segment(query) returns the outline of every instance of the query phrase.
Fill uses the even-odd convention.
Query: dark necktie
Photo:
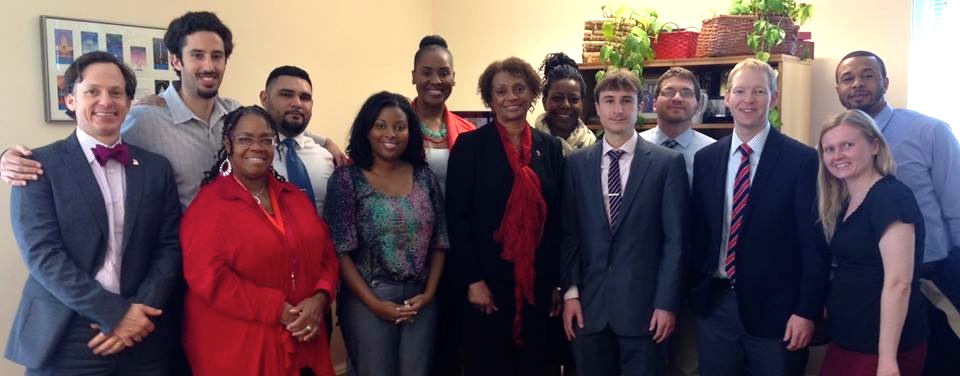
[[[727,255],[725,261],[725,270],[729,279],[734,281],[736,272],[736,252],[740,234],[742,229],[743,215],[749,198],[750,184],[750,164],[749,157],[753,150],[744,142],[737,150],[741,155],[740,164],[735,178],[731,211],[729,235],[728,234]]]
[[[296,143],[294,139],[288,137],[282,141],[286,149],[284,157],[287,173],[287,177],[289,181],[298,187],[308,195],[312,203],[316,204],[315,196],[309,175],[303,162],[300,158],[296,151]]]
[[[661,145],[668,148],[673,149],[678,148],[679,144],[676,140],[672,139],[666,139],[668,140],[663,141]]]
[[[100,165],[104,166],[109,159],[113,159],[125,167],[130,164],[132,159],[129,153],[128,147],[124,144],[120,143],[111,148],[99,144],[92,148],[95,158]]]
[[[610,160],[608,170],[608,192],[610,229],[615,227],[619,214],[622,198],[622,192],[619,161],[625,151],[617,149],[612,149],[606,153]]]

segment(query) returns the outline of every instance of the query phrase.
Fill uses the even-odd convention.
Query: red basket
[[[696,31],[691,31],[684,29],[678,29],[670,32],[660,32],[657,37],[652,43],[652,47],[655,53],[655,59],[667,59],[692,58],[696,56],[697,42],[700,33]]]

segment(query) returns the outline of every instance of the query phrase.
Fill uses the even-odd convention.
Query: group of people
[[[860,50],[843,58],[837,69],[837,91],[846,110],[824,124],[815,150],[772,128],[766,116],[778,97],[776,72],[764,62],[746,58],[729,73],[724,99],[735,120],[732,134],[716,141],[690,127],[701,101],[698,77],[684,68],[671,68],[660,77],[653,97],[658,126],[637,134],[641,81],[628,70],[610,70],[592,92],[603,131],[599,138],[579,120],[588,89],[573,60],[561,53],[547,55],[539,71],[515,56],[489,64],[479,78],[478,91],[495,118],[478,129],[445,107],[456,80],[452,54],[442,37],[425,36],[415,54],[411,76],[418,98],[380,91],[364,101],[351,127],[345,154],[333,141],[305,131],[312,114],[312,81],[303,69],[285,65],[270,72],[258,106],[244,106],[217,93],[233,46],[231,31],[211,12],[189,12],[171,22],[163,39],[181,84],[131,106],[136,82],[132,71],[108,53],[94,52],[78,57],[65,74],[66,103],[78,129],[65,139],[33,150],[17,145],[2,154],[0,173],[13,188],[11,208],[14,233],[29,273],[5,355],[26,367],[28,375],[97,374],[334,375],[330,358],[331,306],[335,300],[352,375],[656,375],[665,373],[717,375],[802,375],[815,326],[827,328],[830,343],[821,373],[825,375],[920,375],[927,360],[928,374],[957,368],[953,334],[943,317],[958,299],[951,261],[960,242],[960,190],[960,148],[946,123],[885,104],[886,72],[880,57]],[[546,113],[531,123],[526,116],[540,97]]]

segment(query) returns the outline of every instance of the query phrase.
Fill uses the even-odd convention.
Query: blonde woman
[[[835,116],[823,126],[818,147],[820,162],[818,182],[819,210],[823,229],[836,264],[827,310],[831,340],[820,375],[920,375],[926,353],[926,322],[922,298],[918,288],[918,274],[915,265],[921,261],[924,237],[922,216],[912,192],[893,176],[894,164],[888,147],[869,116],[858,110],[848,110]]]

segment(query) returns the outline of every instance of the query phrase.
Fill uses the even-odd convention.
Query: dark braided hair
[[[441,51],[446,53],[450,60],[451,66],[453,63],[453,57],[451,52],[449,51],[447,42],[440,35],[430,35],[423,37],[419,43],[418,49],[414,56],[414,67],[424,53],[432,51]]]
[[[580,86],[581,97],[585,97],[586,93],[586,85],[575,61],[567,55],[562,52],[551,53],[546,55],[539,69],[544,78],[543,87],[543,95],[547,98],[551,85],[558,80],[573,79]]]
[[[263,107],[255,105],[251,106],[242,106],[226,114],[223,119],[222,145],[217,154],[217,160],[209,170],[204,174],[204,178],[201,183],[202,186],[216,179],[220,172],[220,167],[223,162],[228,159],[232,150],[226,150],[226,140],[230,139],[234,128],[238,122],[243,116],[250,115],[254,115],[259,116],[264,119],[276,135],[277,133],[277,128],[276,124]],[[269,169],[277,180],[282,182],[286,181],[284,177],[278,174],[271,166]],[[278,142],[277,152],[281,152]]]

